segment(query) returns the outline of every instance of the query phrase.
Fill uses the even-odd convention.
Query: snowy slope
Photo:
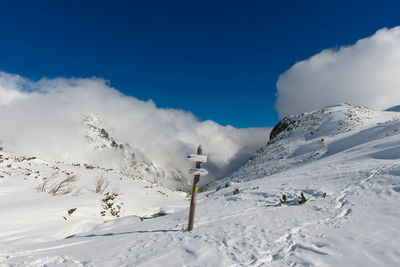
[[[273,131],[272,138],[266,147],[256,153],[250,161],[230,177],[209,186],[209,190],[200,194],[199,198],[194,232],[185,232],[188,202],[171,193],[175,200],[167,198],[163,205],[177,211],[168,215],[142,221],[136,216],[128,216],[96,224],[86,233],[80,232],[67,239],[39,239],[53,229],[42,229],[32,241],[33,233],[11,228],[17,217],[8,219],[1,233],[0,261],[6,266],[199,266],[400,266],[400,260],[400,175],[400,116],[398,112],[384,112],[348,105],[339,105],[287,118]],[[8,190],[2,190],[2,211],[14,212],[25,209],[12,202],[11,187],[22,183],[5,176],[0,182]],[[298,204],[298,197],[302,191],[308,201],[303,204]],[[28,177],[21,173],[18,179],[33,182],[34,178]],[[278,205],[283,193],[287,196],[286,204]],[[15,242],[14,236],[22,242]],[[61,233],[60,228],[53,233]]]
[[[89,230],[107,220],[128,215],[135,215],[138,220],[142,217],[150,217],[160,213],[168,213],[185,206],[187,201],[186,193],[172,190],[147,181],[117,169],[108,169],[88,164],[75,163],[71,164],[41,160],[34,157],[19,156],[5,151],[0,151],[0,209],[2,213],[0,224],[0,248],[6,248],[10,246],[30,242],[40,242],[62,238],[70,235]],[[109,194],[113,200],[107,198],[107,194]]]
[[[308,113],[304,113],[286,117],[277,125],[273,129],[270,134],[270,139],[267,145],[256,152],[254,156],[246,164],[224,181],[220,181],[220,185],[230,179],[237,180],[250,179],[273,174],[311,162],[345,151],[376,139],[381,139],[398,133],[397,124],[391,125],[400,118],[400,115],[392,112],[377,111],[362,107],[347,104],[331,106]]]

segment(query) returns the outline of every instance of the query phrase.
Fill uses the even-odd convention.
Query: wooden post
[[[194,175],[193,185],[191,199],[190,206],[190,210],[188,224],[188,229],[186,230],[190,231],[193,229],[195,212],[196,205],[197,199],[197,195],[199,188],[197,185],[199,181],[200,177],[200,175]],[[197,155],[202,155],[202,149],[201,145],[199,145],[197,151]],[[201,162],[197,161],[196,164],[196,168],[201,168]]]

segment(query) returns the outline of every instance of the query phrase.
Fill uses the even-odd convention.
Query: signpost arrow
[[[192,155],[188,155],[187,158],[192,161],[200,162],[204,163],[207,162],[207,156],[203,155],[202,155],[190,154]]]
[[[208,171],[205,169],[201,168],[197,169],[198,168],[193,168],[189,170],[189,173],[192,174],[197,175],[204,176],[208,174]]]

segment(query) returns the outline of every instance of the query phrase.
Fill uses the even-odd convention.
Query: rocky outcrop
[[[285,131],[290,131],[294,129],[296,127],[297,123],[295,119],[290,117],[286,117],[280,121],[272,130],[270,133],[269,140],[272,141],[281,133]]]

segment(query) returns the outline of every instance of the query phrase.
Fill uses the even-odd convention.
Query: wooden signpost
[[[197,194],[199,190],[199,188],[197,185],[200,179],[200,176],[208,174],[207,170],[201,168],[201,163],[203,162],[207,162],[207,157],[204,155],[202,155],[202,149],[201,145],[199,145],[196,156],[195,154],[187,156],[188,159],[196,162],[196,164],[195,168],[189,170],[189,173],[194,174],[193,186],[192,191],[190,206],[190,210],[187,230],[190,231],[193,229],[195,212],[196,205],[197,199]]]

